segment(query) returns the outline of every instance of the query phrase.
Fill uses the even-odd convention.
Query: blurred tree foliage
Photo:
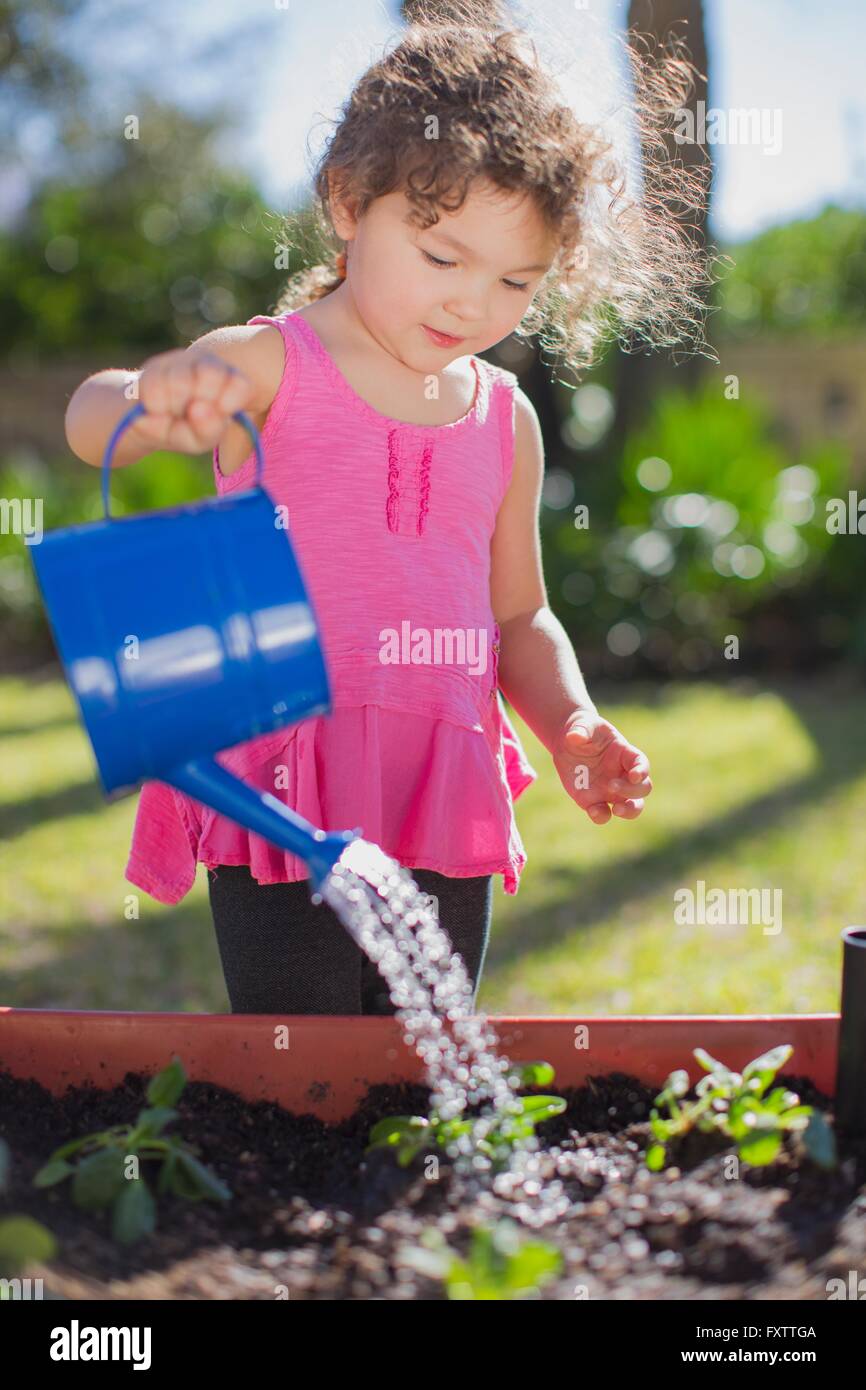
[[[719,313],[715,320],[718,329],[742,338],[769,331],[797,335],[808,333],[816,336],[860,328],[866,323],[866,213],[830,205],[814,218],[797,220],[770,229],[742,244],[723,248],[736,260],[736,266],[715,288]]]
[[[243,322],[273,302],[284,279],[301,264],[297,251],[281,250],[274,238],[279,219],[266,209],[252,183],[222,166],[212,150],[220,127],[212,118],[198,118],[144,100],[139,104],[137,138],[126,138],[120,130],[99,177],[87,182],[47,181],[38,188],[24,227],[0,235],[0,309],[10,350],[17,360],[119,350],[130,344],[148,353],[184,345],[221,323]]]

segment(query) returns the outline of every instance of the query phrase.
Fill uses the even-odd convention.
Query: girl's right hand
[[[214,353],[204,351],[192,356],[186,348],[158,354],[146,360],[138,376],[138,399],[146,412],[136,418],[130,430],[150,446],[194,454],[212,451],[220,440],[233,415],[247,406],[253,394],[253,384],[244,374]]]

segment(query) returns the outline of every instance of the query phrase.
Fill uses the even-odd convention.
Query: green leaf
[[[660,1171],[664,1166],[666,1154],[665,1146],[661,1144],[654,1144],[649,1147],[647,1151],[645,1160],[647,1168],[653,1171]]]
[[[421,1150],[425,1147],[423,1143],[406,1141],[398,1148],[397,1157],[398,1166],[405,1168],[410,1165]]]
[[[118,1147],[103,1148],[80,1161],[76,1167],[73,1180],[72,1195],[76,1205],[83,1209],[100,1209],[111,1204],[125,1182],[124,1171],[124,1154]]]
[[[476,1295],[467,1264],[461,1260],[455,1257],[449,1269],[445,1279],[446,1291],[450,1301],[470,1301],[475,1299]]]
[[[186,1084],[187,1076],[179,1059],[175,1057],[165,1069],[153,1077],[148,1085],[146,1095],[151,1106],[160,1107],[171,1107],[177,1102]]]
[[[51,1232],[40,1223],[26,1216],[14,1216],[0,1220],[0,1269],[6,1278],[32,1261],[44,1262],[54,1258],[57,1250],[56,1240]]]
[[[653,1111],[650,1120],[650,1126],[655,1137],[660,1140],[665,1140],[670,1138],[673,1126],[672,1122],[659,1116],[657,1111]]]
[[[687,1071],[683,1069],[678,1069],[671,1073],[666,1083],[666,1090],[678,1099],[687,1094],[690,1086],[689,1076]]]
[[[553,1246],[546,1242],[529,1240],[509,1259],[506,1271],[506,1287],[517,1292],[533,1290],[547,1282],[559,1272],[562,1266],[562,1256]]]
[[[95,1141],[99,1136],[96,1134],[91,1134],[71,1140],[56,1149],[51,1156],[51,1160],[65,1158],[74,1153],[80,1150],[85,1146]]]
[[[802,1136],[803,1141],[810,1158],[819,1166],[826,1169],[836,1168],[837,1162],[837,1155],[835,1135],[822,1112],[815,1110],[805,1131]]]
[[[368,1140],[368,1149],[383,1146],[395,1145],[408,1135],[415,1135],[420,1131],[429,1129],[429,1122],[423,1117],[398,1116],[386,1117],[375,1124],[370,1132]]]
[[[114,1238],[119,1244],[130,1245],[154,1232],[156,1221],[156,1204],[144,1178],[125,1180],[121,1191],[114,1201],[112,1231]]]
[[[727,1100],[732,1094],[734,1090],[732,1082],[715,1074],[710,1074],[703,1077],[696,1083],[695,1090],[696,1095],[700,1100],[708,1097],[712,1100],[718,1098]]]
[[[518,1076],[521,1087],[548,1085],[552,1083],[555,1078],[555,1070],[550,1063],[543,1061],[536,1061],[516,1064],[509,1072],[509,1076]]]
[[[184,1195],[208,1200],[227,1201],[231,1199],[232,1192],[213,1171],[185,1150],[178,1150],[176,1154],[176,1175],[179,1171],[189,1182],[191,1191]]]
[[[799,1098],[795,1093],[782,1086],[774,1089],[762,1099],[765,1108],[781,1113],[789,1106],[797,1106]]]
[[[764,1113],[759,1099],[748,1094],[738,1096],[731,1104],[727,1116],[725,1128],[730,1135],[737,1140],[746,1139],[753,1135],[759,1123],[759,1117]],[[773,1128],[778,1126],[778,1116],[773,1112],[767,1112]]]
[[[707,1071],[721,1077],[728,1077],[732,1076],[730,1069],[723,1064],[712,1057],[705,1049],[698,1048],[693,1050],[693,1054],[701,1066]]]
[[[167,1124],[176,1117],[178,1112],[173,1108],[162,1106],[157,1106],[142,1110],[137,1119],[135,1128],[150,1136],[154,1136],[160,1134]]]
[[[774,1162],[779,1152],[782,1141],[781,1134],[777,1131],[758,1131],[752,1137],[742,1140],[738,1146],[739,1156],[753,1166],[761,1166]]]
[[[75,1171],[75,1167],[64,1159],[55,1158],[49,1160],[36,1174],[33,1179],[33,1185],[40,1188],[50,1187],[62,1181]]]
[[[754,1076],[769,1072],[771,1077],[780,1069],[793,1053],[793,1046],[787,1044],[778,1046],[768,1051],[752,1061],[744,1068],[743,1075],[744,1081]]]
[[[472,1120],[455,1119],[441,1122],[435,1125],[435,1136],[437,1143],[444,1147],[458,1138],[470,1133],[472,1129]]]
[[[534,1125],[554,1116],[563,1113],[567,1107],[567,1103],[564,1098],[547,1095],[525,1097],[521,1099],[522,1110],[519,1118],[524,1118]]]

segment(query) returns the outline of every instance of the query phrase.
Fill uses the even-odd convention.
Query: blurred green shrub
[[[26,462],[0,461],[0,498],[42,500],[42,532],[102,519],[101,471],[73,459],[48,461],[28,456]],[[53,646],[29,551],[31,550],[20,535],[0,532],[0,644],[9,658],[50,658]],[[186,454],[159,452],[129,467],[113,470],[111,482],[111,509],[115,516],[162,509],[213,494],[210,457],[193,457]]]
[[[744,338],[767,332],[790,335],[828,335],[861,328],[866,321],[866,212],[829,206],[816,217],[791,221],[728,248],[737,264],[714,288],[714,299],[720,311],[714,325],[730,337]]]
[[[736,635],[754,658],[766,639],[765,627],[757,638],[752,628],[778,605],[781,613],[794,593],[806,628],[810,612],[818,625],[824,616],[822,588],[832,575],[837,591],[830,645],[857,644],[856,629],[863,607],[863,581],[852,561],[857,537],[833,537],[826,529],[826,499],[847,490],[850,464],[846,451],[836,444],[816,445],[795,462],[775,438],[768,410],[753,400],[725,400],[709,382],[700,393],[665,392],[656,399],[645,424],[627,439],[619,467],[620,494],[611,518],[592,513],[582,527],[578,499],[568,523],[556,523],[544,548],[550,597],[568,630],[578,630],[581,648],[594,641],[610,654],[606,668],[614,672],[617,658],[659,669],[698,672],[722,666],[726,636]],[[817,628],[811,639],[822,645]]]

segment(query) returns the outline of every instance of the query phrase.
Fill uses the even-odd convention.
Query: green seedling
[[[800,1134],[809,1157],[822,1168],[835,1168],[837,1160],[834,1134],[821,1113],[810,1106],[800,1105],[798,1094],[778,1086],[765,1095],[765,1090],[795,1050],[789,1045],[780,1045],[750,1062],[741,1074],[733,1071],[698,1047],[693,1055],[708,1074],[695,1085],[696,1102],[682,1101],[691,1086],[685,1069],[670,1073],[654,1104],[668,1110],[668,1117],[653,1107],[650,1122],[656,1141],[646,1152],[646,1166],[658,1172],[665,1164],[668,1144],[695,1127],[703,1132],[720,1132],[737,1142],[739,1157],[755,1167],[772,1163],[779,1153],[786,1131]]]
[[[127,1164],[132,1155],[144,1162],[158,1162],[157,1195],[169,1193],[190,1201],[229,1201],[232,1192],[197,1156],[199,1149],[176,1136],[163,1137],[163,1130],[178,1115],[174,1107],[188,1079],[177,1057],[164,1070],[151,1079],[146,1092],[149,1105],[141,1111],[133,1124],[123,1124],[67,1142],[55,1151],[33,1180],[37,1187],[50,1187],[72,1177],[72,1199],[81,1210],[112,1209],[112,1236],[121,1244],[130,1245],[154,1231],[156,1223],[156,1200],[143,1176],[127,1177]]]
[[[57,1247],[55,1239],[51,1232],[40,1223],[27,1216],[15,1215],[0,1220],[0,1278],[9,1279],[16,1275],[30,1263],[36,1261],[44,1263],[55,1256]],[[0,1193],[8,1186],[10,1163],[8,1145],[0,1138]],[[0,1287],[0,1301],[11,1296],[5,1285]]]
[[[507,1217],[490,1227],[478,1226],[473,1229],[468,1258],[464,1259],[449,1248],[441,1232],[434,1228],[425,1231],[421,1238],[422,1245],[404,1252],[404,1260],[419,1272],[443,1281],[449,1300],[463,1301],[490,1300],[512,1300],[530,1297],[560,1272],[563,1263],[561,1253],[548,1243],[537,1239],[523,1237],[518,1226]]]
[[[446,1149],[462,1136],[471,1134],[474,1120],[463,1118],[442,1120],[434,1110],[430,1116],[391,1116],[380,1120],[370,1131],[367,1153],[376,1148],[390,1148],[394,1150],[399,1166],[408,1167],[419,1153],[437,1147]],[[534,1134],[536,1125],[566,1110],[566,1101],[560,1097],[549,1095],[535,1095],[526,1097],[515,1097],[515,1112],[501,1118],[476,1145],[497,1166],[503,1164],[516,1144]],[[518,1080],[520,1086],[549,1085],[554,1079],[554,1068],[545,1062],[529,1062],[513,1068],[509,1076]]]

